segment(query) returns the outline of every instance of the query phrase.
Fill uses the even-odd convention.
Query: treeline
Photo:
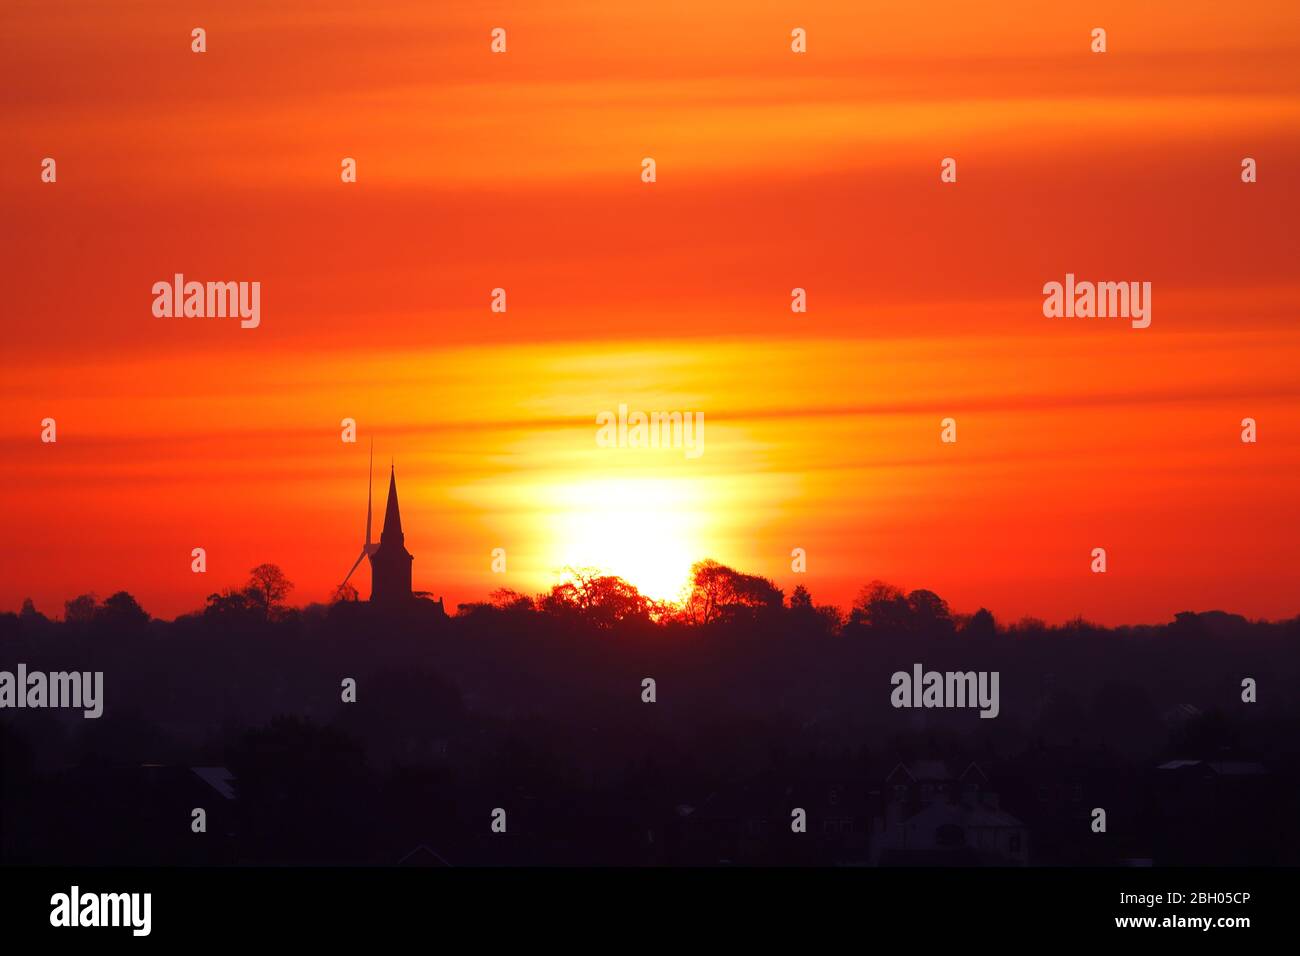
[[[1009,625],[1000,624],[985,607],[970,614],[955,613],[944,599],[926,588],[907,591],[878,579],[862,587],[847,613],[835,605],[815,603],[807,587],[798,584],[788,596],[769,578],[745,573],[710,559],[694,564],[684,598],[678,602],[659,601],[645,595],[625,579],[590,568],[567,568],[564,580],[542,594],[530,595],[506,587],[492,591],[487,600],[457,604],[457,617],[499,613],[540,615],[587,628],[607,630],[624,625],[655,625],[670,627],[787,622],[801,632],[831,636],[911,636],[987,638],[999,633],[1028,634],[1054,630],[1076,633],[1148,631],[1165,625],[1141,625],[1111,629],[1077,618],[1055,628],[1036,618],[1023,618]],[[199,617],[231,624],[282,623],[301,618],[318,619],[338,607],[360,604],[356,587],[340,585],[328,605],[310,604],[300,610],[286,604],[294,585],[276,564],[264,563],[251,570],[246,584],[210,594],[201,610],[181,616],[178,621]],[[101,602],[95,594],[83,594],[65,602],[63,621],[70,625],[104,631],[137,630],[151,620],[134,596],[121,590]],[[1184,632],[1234,633],[1246,631],[1252,623],[1240,615],[1214,611],[1205,613],[1182,612],[1175,616],[1174,629]],[[27,599],[18,615],[0,614],[0,629],[21,620],[33,625],[50,621]]]
[[[987,611],[956,615],[937,594],[874,582],[844,612],[713,562],[701,562],[682,605],[657,605],[617,578],[579,570],[541,596],[500,591],[446,619],[425,601],[394,613],[341,593],[333,603],[291,607],[292,584],[275,565],[258,565],[244,585],[209,595],[203,607],[172,621],[154,620],[128,595],[78,596],[52,621],[32,607],[0,616],[0,669],[103,671],[105,708],[100,720],[61,711],[0,711],[0,788],[10,853],[25,860],[82,859],[80,846],[112,838],[93,859],[128,860],[130,831],[142,841],[158,839],[155,821],[178,813],[177,859],[192,851],[187,814],[202,799],[237,814],[227,829],[241,835],[237,859],[393,861],[423,843],[459,862],[493,860],[505,845],[481,826],[485,808],[510,805],[512,826],[542,842],[508,860],[637,862],[665,853],[684,806],[724,816],[700,829],[744,828],[810,781],[852,796],[857,832],[865,832],[887,775],[898,761],[942,759],[958,770],[977,761],[1011,812],[1032,824],[1035,860],[1082,860],[1083,849],[1047,849],[1049,834],[1075,834],[1074,818],[1040,819],[1042,788],[1071,790],[1079,767],[1087,805],[1117,807],[1116,821],[1170,815],[1155,767],[1170,760],[1211,760],[1263,766],[1264,800],[1291,800],[1299,793],[1300,621],[1262,623],[1219,612],[1181,615],[1163,625],[1103,629],[1080,620],[1052,628],[1032,620],[1001,627]],[[891,706],[891,674],[920,664],[938,670],[999,671],[1001,714],[988,721],[971,709],[901,710]],[[1257,803],[1215,805],[1228,848],[1252,845],[1237,823],[1263,821],[1272,835],[1283,818]],[[229,769],[238,799],[218,803],[192,767]],[[1115,859],[1148,854],[1140,827],[1127,844],[1106,844]],[[711,846],[688,860],[738,859],[740,848]],[[1243,701],[1242,681],[1257,681],[1258,701]],[[162,811],[169,770],[179,790]],[[1188,812],[1187,827],[1203,832],[1202,814]],[[64,848],[70,820],[86,824]],[[654,703],[646,702],[645,680],[655,681]],[[1296,860],[1295,838],[1280,858]],[[1166,844],[1186,844],[1180,830]]]

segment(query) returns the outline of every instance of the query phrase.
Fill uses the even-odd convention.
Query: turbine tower
[[[374,554],[379,549],[379,544],[372,541],[372,501],[373,479],[373,439],[372,437],[370,452],[370,473],[368,477],[368,497],[365,542],[358,558],[339,587],[346,585],[352,574],[365,558]]]

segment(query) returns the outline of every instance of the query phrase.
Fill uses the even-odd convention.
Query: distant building
[[[1021,866],[1028,864],[1028,828],[1021,820],[1000,809],[998,795],[990,790],[988,778],[977,764],[972,763],[959,775],[954,775],[943,761],[923,760],[908,764],[898,763],[887,777],[882,793],[883,813],[874,820],[870,858],[875,865],[988,865]]]

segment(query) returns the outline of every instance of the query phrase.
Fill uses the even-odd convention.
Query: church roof
[[[388,493],[384,523],[381,535],[381,542],[388,539],[392,536],[400,540],[403,537],[395,479],[395,467],[390,473],[390,483]]]

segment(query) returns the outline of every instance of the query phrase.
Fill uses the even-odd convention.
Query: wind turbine
[[[366,536],[361,553],[343,581],[340,588],[346,585],[352,574],[365,558],[376,553],[380,544],[372,542],[372,500],[373,478],[373,440],[372,438],[370,452],[370,474],[368,478],[368,499],[366,525]]]

